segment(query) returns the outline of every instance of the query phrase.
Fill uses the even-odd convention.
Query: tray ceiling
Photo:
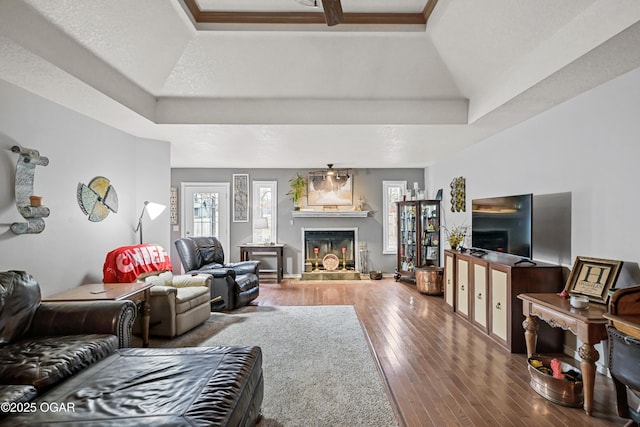
[[[629,0],[536,0],[451,0],[438,2],[421,30],[412,25],[369,26],[357,25],[304,25],[304,30],[281,24],[238,24],[204,31],[197,26],[185,2],[172,0],[16,0],[0,2],[0,78],[83,114],[137,136],[170,141],[173,167],[277,167],[316,168],[331,162],[338,167],[424,167],[548,109],[599,84],[640,66],[640,2]],[[283,12],[305,8],[292,0],[196,0],[202,11]],[[342,0],[344,13],[422,14],[428,1],[390,1]]]

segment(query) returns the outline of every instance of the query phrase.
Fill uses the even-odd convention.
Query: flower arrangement
[[[468,231],[468,226],[462,225],[464,226],[454,226],[453,228],[449,229],[445,226],[442,227],[444,230],[448,240],[451,249],[457,249],[459,245],[463,243],[465,237]]]

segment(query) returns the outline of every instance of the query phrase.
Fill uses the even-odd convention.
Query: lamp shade
[[[145,207],[150,219],[155,220],[166,208],[166,206],[158,203],[145,201]]]
[[[149,217],[152,221],[156,219],[166,208],[166,206],[161,204],[147,201],[145,201],[144,204],[143,209],[138,220],[138,224],[134,231],[135,232],[139,232],[140,244],[144,243],[143,242],[142,227],[142,221],[145,211],[147,212]]]

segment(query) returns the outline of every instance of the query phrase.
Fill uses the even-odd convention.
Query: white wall
[[[26,270],[38,280],[45,295],[83,284],[102,281],[102,269],[106,253],[118,246],[137,244],[137,236],[133,231],[145,199],[168,205],[170,181],[170,156],[168,142],[146,140],[126,134],[62,107],[0,80],[0,270]],[[41,234],[15,235],[9,228],[13,222],[25,222],[16,209],[14,193],[16,164],[18,155],[9,150],[16,144],[39,150],[41,155],[49,158],[49,165],[35,167],[35,192],[43,197],[43,204],[52,211]],[[78,183],[87,183],[96,176],[105,176],[117,190],[119,205],[118,213],[111,213],[102,222],[90,222],[78,205],[76,193]],[[168,208],[157,221],[144,223],[145,241],[169,246]]]
[[[542,194],[572,192],[572,232],[571,245],[572,259],[579,255],[621,260],[637,263],[640,258],[640,222],[638,216],[640,205],[637,168],[640,163],[640,69],[637,69],[482,142],[430,168],[426,173],[431,195],[439,188],[444,188],[444,213],[447,224],[471,224],[470,201],[475,198],[527,193]],[[467,209],[466,213],[450,213],[449,183],[456,176],[466,177]]]
[[[617,282],[639,283],[638,274],[640,223],[638,216],[640,201],[638,186],[638,165],[640,161],[640,69],[637,69],[482,142],[427,170],[427,185],[432,193],[443,187],[443,212],[447,225],[471,224],[470,201],[476,198],[527,193],[542,194],[571,192],[572,203],[571,214],[571,259],[583,256],[622,260],[631,271],[623,271]],[[456,176],[466,177],[467,209],[465,213],[450,213],[449,183]],[[579,359],[575,350],[581,345],[573,334],[567,333],[565,337],[565,352]],[[596,345],[601,356],[597,366],[602,373],[607,360],[602,345]]]

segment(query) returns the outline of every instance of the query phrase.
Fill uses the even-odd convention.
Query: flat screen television
[[[519,195],[476,199],[472,200],[472,247],[476,249],[487,250],[515,255],[530,259],[532,255],[532,194]]]

